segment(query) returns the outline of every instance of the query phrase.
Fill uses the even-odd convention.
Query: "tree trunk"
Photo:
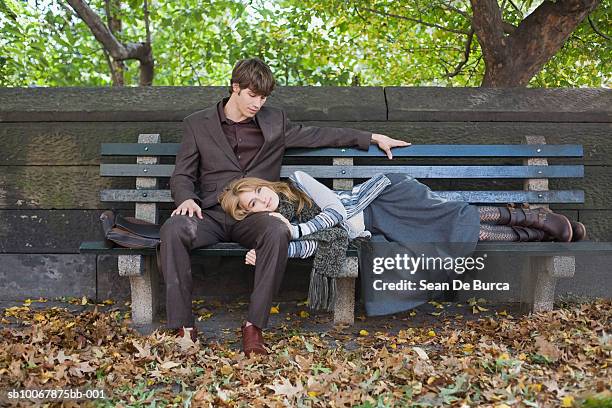
[[[111,59],[109,63],[113,80],[113,86],[122,86],[124,83],[124,60],[131,59],[137,59],[140,63],[140,73],[139,84],[142,86],[148,86],[152,85],[154,74],[154,62],[152,52],[148,22],[148,10],[145,9],[145,21],[147,32],[147,42],[122,44],[113,33],[121,30],[121,21],[113,16],[111,4],[110,0],[106,0],[106,8],[108,20],[108,26],[104,24],[100,17],[82,0],[66,0],[81,19],[86,23],[97,40],[101,43]],[[118,9],[120,0],[113,0],[113,1]]]
[[[496,0],[471,0],[473,15],[472,25],[482,49],[485,65],[485,73],[481,86],[486,87],[524,87],[560,49],[575,29],[599,4],[601,0],[570,0],[544,1],[536,10],[523,20],[512,34],[506,36],[504,32],[501,11]]]
[[[120,9],[120,0],[106,0],[105,5],[107,20],[107,24],[111,33],[115,36],[122,31],[122,23],[120,19],[116,17],[116,11]],[[113,86],[124,86],[124,75],[125,65],[123,61],[110,57],[110,66]]]
[[[139,86],[151,86],[153,81],[154,75],[154,61],[151,46],[149,43],[142,43],[143,47],[143,50],[145,50],[145,55],[140,61],[140,69]]]

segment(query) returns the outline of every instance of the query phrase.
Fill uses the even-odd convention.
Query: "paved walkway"
[[[363,334],[374,335],[378,332],[395,335],[399,330],[411,327],[418,328],[434,328],[452,320],[459,324],[463,321],[486,316],[495,316],[497,312],[519,317],[519,304],[498,304],[478,303],[480,309],[474,314],[473,307],[466,303],[446,302],[431,302],[413,310],[389,316],[366,317],[362,310],[358,308],[354,325],[350,327],[334,326],[331,313],[310,311],[302,302],[281,302],[274,305],[278,313],[272,313],[266,333],[276,336],[312,332],[318,333],[324,337],[326,333],[333,334],[334,342],[343,339],[343,345],[347,350],[358,346],[353,340]],[[240,345],[240,324],[247,315],[248,303],[246,298],[232,301],[225,301],[210,299],[194,299],[193,309],[196,316],[196,324],[201,334],[200,341],[229,343],[230,347],[238,349]],[[33,298],[30,309],[49,309],[53,307],[65,308],[76,314],[97,307],[91,301],[84,305],[82,299],[50,299],[46,302],[38,302]],[[164,330],[165,316],[163,309],[160,315],[160,322],[152,325],[135,327],[129,323],[129,303],[121,304],[97,304],[99,312],[120,311],[126,322],[145,336],[157,329]],[[0,301],[2,316],[7,308],[24,305],[24,301]],[[13,317],[4,317],[0,322],[0,327],[11,327],[16,328],[20,326]]]

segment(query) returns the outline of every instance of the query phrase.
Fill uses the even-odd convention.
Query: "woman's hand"
[[[273,216],[279,219],[284,222],[289,230],[290,234],[292,231],[292,226],[290,222],[281,214],[277,212],[272,212],[268,214],[271,216]]]
[[[251,249],[246,255],[245,260],[245,264],[247,264],[255,266],[256,262],[256,253],[254,249]]]

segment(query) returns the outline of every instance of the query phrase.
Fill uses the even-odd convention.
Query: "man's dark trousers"
[[[249,305],[248,320],[259,328],[266,328],[273,297],[278,291],[285,271],[290,233],[288,228],[283,222],[267,213],[255,213],[238,222],[227,216],[219,205],[202,211],[203,220],[196,216],[174,215],[163,224],[161,231],[161,249],[162,269],[166,287],[166,299],[167,327],[171,329],[183,326],[194,327],[194,319],[192,311],[192,275],[190,257],[191,249],[214,244],[220,242],[237,242],[247,248],[255,248],[257,259],[255,269],[254,286]]]

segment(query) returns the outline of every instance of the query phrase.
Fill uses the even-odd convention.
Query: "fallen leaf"
[[[564,396],[561,400],[561,407],[566,408],[568,408],[573,407],[574,403],[574,397],[572,396]]]
[[[561,354],[561,353],[557,346],[556,346],[541,336],[537,336],[535,339],[535,345],[540,355],[544,356],[553,362],[558,360]]]
[[[172,361],[167,361],[160,365],[161,368],[168,370],[181,365],[182,364]]]
[[[414,346],[416,347],[412,347],[412,348],[417,354],[421,359],[425,360],[429,360],[429,356],[427,354],[422,348],[418,347]]]
[[[233,369],[230,365],[226,364],[224,365],[223,365],[221,369],[221,373],[226,376],[227,376],[233,373]]]
[[[290,380],[283,377],[280,383],[276,382],[272,385],[267,385],[267,387],[273,390],[276,395],[283,395],[291,398],[303,393],[304,389],[302,382],[298,379],[295,386],[293,386]]]

